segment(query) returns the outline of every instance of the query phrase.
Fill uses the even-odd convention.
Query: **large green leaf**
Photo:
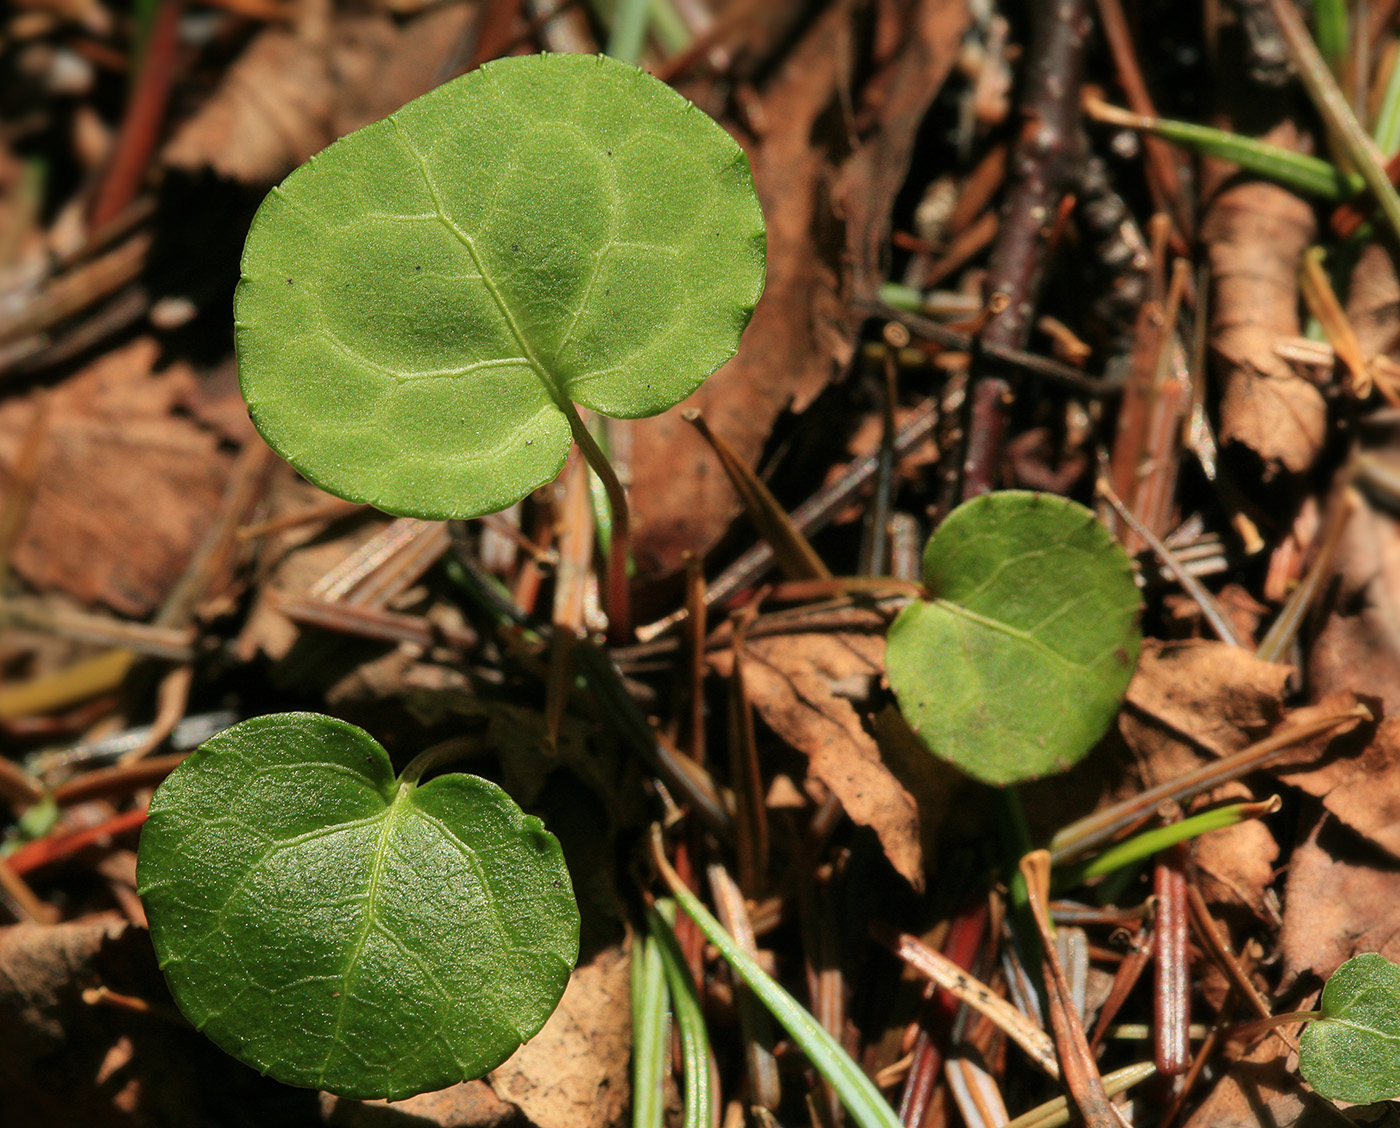
[[[1357,956],[1341,965],[1325,985],[1321,1001],[1321,1018],[1308,1026],[1300,1040],[1299,1071],[1322,1097],[1363,1104],[1400,1097],[1400,967],[1375,952]]]
[[[765,230],[746,157],[725,131],[673,90],[634,67],[602,56],[545,55],[499,59],[418,99],[387,118],[343,138],[290,175],[262,204],[247,240],[235,309],[240,380],[254,421],[270,445],[322,488],[397,513],[433,518],[473,516],[503,508],[555,476],[570,448],[569,402],[625,419],[657,414],[682,400],[732,355],[764,284]]]
[[[483,1075],[539,1030],[561,997],[577,955],[579,919],[558,842],[492,783],[462,774],[443,775],[420,786],[395,779],[386,752],[361,729],[331,718],[299,712],[258,718],[232,727],[201,746],[156,792],[142,837],[137,876],[157,953],[176,1001],[186,1017],[232,1055],[288,1084],[319,1087],[347,1096],[398,1098]]]
[[[887,672],[904,716],[932,751],[970,775],[992,784],[1006,784],[1066,769],[1089,751],[1114,718],[1136,663],[1141,640],[1137,625],[1140,600],[1127,556],[1087,508],[1053,495],[1005,490],[969,501],[950,514],[927,544],[923,563],[925,584],[935,598],[915,601],[900,614],[888,633]]]

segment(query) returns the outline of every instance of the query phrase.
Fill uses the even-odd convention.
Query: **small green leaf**
[[[1376,953],[1367,953],[1346,961],[1328,980],[1321,998],[1321,1018],[1309,1025],[1300,1039],[1299,1070],[1317,1093],[1327,1099],[1361,1103],[1400,1098],[1400,966]]]
[[[344,1096],[400,1098],[483,1075],[539,1030],[558,1003],[577,955],[579,918],[558,842],[492,783],[462,774],[443,775],[419,786],[395,779],[386,751],[362,730],[332,718],[298,712],[248,720],[215,736],[183,763],[155,793],[140,845],[138,880],[158,957],[178,1006],[190,1021],[235,1057],[288,1084],[323,1088]]]
[[[343,138],[293,173],[263,202],[247,240],[235,306],[239,378],[254,421],[271,446],[323,489],[397,513],[435,519],[468,517],[505,508],[556,475],[568,454],[574,403],[616,418],[648,417],[675,405],[732,356],[764,284],[765,228],[744,152],[717,124],[664,84],[632,66],[602,56],[544,55],[499,59],[431,92],[384,119]]]
[[[950,514],[930,540],[924,554],[924,582],[935,598],[913,603],[900,614],[888,633],[887,674],[906,719],[934,753],[985,783],[1006,784],[1064,770],[1085,755],[1112,722],[1136,664],[1140,641],[1136,620],[1141,603],[1128,558],[1088,509],[1055,495],[1004,490],[969,501]]]

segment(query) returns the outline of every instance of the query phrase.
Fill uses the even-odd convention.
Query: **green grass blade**
[[[671,0],[650,0],[649,9],[651,26],[654,34],[667,54],[676,54],[690,46],[693,38],[689,28],[681,17]]]
[[[1349,20],[1347,0],[1316,0],[1314,11],[1315,38],[1320,53],[1334,76],[1341,79],[1347,60],[1349,40]]]
[[[1380,150],[1388,159],[1400,149],[1400,54],[1397,54],[1392,64],[1373,128],[1373,135]]]
[[[664,1084],[668,1065],[670,1003],[665,971],[659,943],[651,935],[636,938],[631,968],[631,994],[633,1025],[632,1081],[633,1085],[633,1128],[663,1128],[665,1108]]]
[[[612,57],[634,65],[638,63],[643,49],[648,23],[648,0],[617,0],[612,15],[612,20],[606,52]]]
[[[1211,831],[1233,826],[1243,821],[1276,811],[1281,803],[1276,796],[1264,802],[1245,802],[1227,805],[1143,832],[1115,845],[1085,863],[1059,871],[1056,880],[1057,888],[1069,888],[1086,880],[1106,875],[1146,859],[1171,846]]]
[[[653,829],[653,855],[659,870],[681,907],[695,922],[708,939],[787,1031],[826,1081],[831,1085],[855,1122],[862,1128],[901,1128],[898,1116],[871,1080],[809,1012],[757,965],[741,948],[699,900],[679,879],[665,858],[658,829]]]
[[[1373,144],[1361,126],[1320,55],[1299,14],[1288,0],[1267,0],[1287,44],[1292,61],[1316,108],[1326,124],[1333,141],[1353,164],[1376,199],[1380,211],[1392,231],[1400,238],[1400,197],[1378,160]]]
[[[685,1128],[711,1128],[713,1103],[710,1074],[710,1050],[704,1015],[689,971],[686,966],[673,930],[676,905],[668,901],[662,901],[648,911],[648,926],[665,972],[680,1033],[685,1081]]]
[[[1099,103],[1091,112],[1095,119],[1150,133],[1198,154],[1231,161],[1247,171],[1274,181],[1297,192],[1339,202],[1349,199],[1365,188],[1365,181],[1358,175],[1345,173],[1326,161],[1251,138],[1206,126],[1166,119],[1145,117]]]

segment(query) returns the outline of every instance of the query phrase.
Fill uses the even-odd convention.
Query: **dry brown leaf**
[[[178,131],[162,155],[166,165],[190,171],[208,168],[227,178],[254,184],[272,184],[339,136],[381,118],[449,77],[441,70],[460,40],[474,12],[465,4],[443,4],[400,26],[384,15],[342,17],[333,23],[328,41],[316,33],[270,28],[262,32],[227,71],[221,88]]]
[[[148,935],[112,914],[48,926],[21,924],[0,928],[0,1119],[7,1128],[50,1128],[75,1124],[87,1128],[204,1128],[221,1120],[215,1109],[231,1107],[283,1108],[290,1120],[314,1114],[314,1095],[288,1090],[234,1061],[178,1018],[158,970]],[[148,1001],[158,1010],[149,1015],[84,1000],[83,991],[99,987]]]
[[[1400,283],[1388,243],[1379,241],[1368,243],[1363,249],[1352,274],[1346,302],[1346,311],[1366,355],[1391,354],[1400,346]]]
[[[1240,649],[1211,641],[1163,642],[1148,640],[1128,692],[1129,708],[1120,717],[1120,731],[1140,762],[1144,786],[1156,785],[1253,742],[1279,723],[1290,668],[1260,660]],[[1193,859],[1200,874],[1205,897],[1219,912],[1241,924],[1266,910],[1266,892],[1273,883],[1278,846],[1268,828],[1258,821],[1249,821],[1199,837],[1192,844]],[[1212,789],[1194,805],[1255,797],[1244,784],[1235,783]]]
[[[520,1122],[520,1114],[516,1107],[501,1100],[485,1081],[464,1082],[436,1092],[422,1094],[392,1102],[381,1100],[360,1101],[336,1097],[328,1093],[321,1093],[321,1111],[324,1122],[334,1128],[447,1128],[507,1128]]]
[[[631,1020],[628,958],[621,946],[604,948],[574,972],[559,1007],[540,1032],[487,1078],[498,1097],[518,1107],[537,1128],[612,1128],[626,1121],[631,1096],[626,1082],[631,1051]]]
[[[1278,338],[1299,334],[1297,277],[1302,254],[1313,239],[1316,225],[1312,205],[1278,186],[1258,181],[1247,181],[1227,188],[1212,199],[1202,220],[1201,235],[1207,248],[1212,278],[1211,347],[1223,390],[1220,437],[1225,443],[1242,443],[1262,459],[1266,477],[1280,470],[1301,473],[1314,463],[1325,437],[1326,407],[1320,392],[1274,352]],[[1287,122],[1264,138],[1276,144],[1297,147],[1297,131]]]
[[[683,406],[634,427],[633,465],[637,563],[643,575],[671,574],[682,566],[684,553],[705,554],[723,535],[738,509],[735,496],[708,446],[680,416],[681,409],[700,409],[712,428],[750,465],[755,465],[777,416],[786,409],[801,412],[850,363],[859,322],[847,300],[852,290],[869,297],[878,283],[878,249],[886,245],[892,202],[907,173],[909,154],[925,108],[937,93],[956,56],[967,14],[963,0],[926,0],[914,6],[900,51],[871,87],[884,101],[876,126],[851,155],[856,128],[848,113],[852,97],[843,77],[859,72],[853,30],[860,3],[840,0],[818,18],[762,94],[762,137],[748,149],[768,226],[768,283],[737,357],[707,381]]]
[[[174,410],[193,395],[194,374],[182,364],[154,372],[160,349],[152,338],[140,338],[106,354],[54,390],[49,397],[49,420],[36,495],[14,558],[15,567],[36,589],[63,591],[86,603],[102,603],[125,615],[144,618],[154,610],[181,575],[219,505],[232,460],[216,436]],[[17,398],[0,405],[0,464],[11,468],[33,415],[29,401]]]
[[[1323,813],[1292,855],[1284,897],[1284,915],[1280,942],[1285,974],[1284,989],[1299,975],[1310,973],[1324,980],[1344,961],[1361,952],[1377,952],[1394,961],[1400,960],[1400,923],[1396,916],[1396,905],[1400,903],[1400,868],[1393,859],[1374,849],[1328,814]]]
[[[1384,721],[1360,750],[1353,741],[1338,740],[1322,762],[1281,769],[1276,773],[1285,781],[1319,798],[1327,810],[1341,821],[1395,858],[1400,860],[1400,717]]]
[[[1145,640],[1137,670],[1127,692],[1128,711],[1123,714],[1123,726],[1141,754],[1150,757],[1156,747],[1187,742],[1220,755],[1242,748],[1279,723],[1283,715],[1282,700],[1291,671],[1287,666],[1262,661],[1245,651],[1219,642],[1198,640],[1169,642]]]
[[[1275,1037],[1266,1037],[1255,1045],[1219,1079],[1202,1104],[1186,1122],[1186,1128],[1261,1128],[1264,1124],[1281,1128],[1298,1128],[1305,1122],[1316,1127],[1339,1124],[1336,1114],[1320,1107],[1324,1102],[1303,1088],[1293,1067],[1293,1062],[1284,1044]]]
[[[1400,714],[1400,525],[1389,515],[1362,501],[1345,524],[1336,554],[1338,574],[1329,586],[1331,597],[1325,605],[1321,629],[1307,652],[1307,684],[1316,696],[1345,691],[1378,703],[1385,716]]]
[[[874,830],[893,867],[919,890],[923,887],[925,863],[917,801],[882,760],[876,740],[867,732],[851,699],[863,700],[883,672],[884,640],[880,636],[852,634],[810,634],[751,640],[745,646],[742,670],[748,698],[770,728],[783,740],[808,757],[808,772],[831,790],[853,821]],[[713,663],[723,674],[732,670],[733,653],[717,655]]]

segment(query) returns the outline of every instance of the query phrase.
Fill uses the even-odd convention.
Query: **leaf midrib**
[[[933,605],[937,606],[952,614],[1027,644],[1062,666],[1072,669],[1092,673],[1094,667],[1076,661],[1055,650],[1031,633],[1004,622],[979,613],[963,605],[941,598],[932,601]]]
[[[338,996],[335,1018],[326,1053],[319,1071],[319,1080],[324,1081],[328,1066],[338,1047],[350,994],[350,980],[362,954],[369,935],[374,927],[385,861],[389,851],[389,843],[398,818],[402,810],[407,807],[412,785],[400,784],[384,813],[383,823],[376,842],[365,900],[363,921],[340,975],[342,988]]]
[[[388,120],[392,123],[396,134],[416,163],[440,220],[448,230],[467,250],[486,290],[491,296],[528,363],[539,379],[552,399],[568,415],[572,406],[550,375],[521,330],[509,305],[486,269],[476,248],[472,237],[455,223],[444,207],[441,196],[430,172],[426,161],[396,117],[391,116]]]

